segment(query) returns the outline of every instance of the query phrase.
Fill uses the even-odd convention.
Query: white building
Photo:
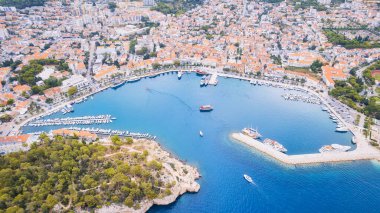
[[[79,91],[85,88],[89,85],[89,83],[88,79],[87,79],[81,75],[73,75],[68,79],[63,81],[62,84],[61,88],[62,92],[67,92],[70,87],[76,86]]]

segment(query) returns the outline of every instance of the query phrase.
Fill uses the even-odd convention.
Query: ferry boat
[[[335,131],[338,132],[343,132],[341,133],[346,132],[347,132],[350,130],[346,127],[337,127]]]
[[[345,146],[337,144],[332,144],[330,145],[326,145],[320,148],[319,151],[320,153],[331,152],[345,152],[352,148],[349,146]]]
[[[281,144],[274,140],[268,138],[263,141],[264,144],[269,146],[273,148],[274,150],[285,153],[286,151],[287,153],[287,149]]]
[[[179,80],[180,78],[181,80],[181,78],[183,74],[180,70],[177,75]]]
[[[204,135],[202,131],[199,132],[200,137],[203,137]]]
[[[262,135],[256,130],[258,129],[248,128],[244,128],[241,132],[245,135],[246,135],[254,139],[262,138],[261,137]]]
[[[243,176],[246,181],[250,183],[253,183],[253,179],[249,176],[246,174],[243,175]]]
[[[200,106],[199,110],[202,112],[208,112],[213,110],[213,107],[210,105],[204,105]]]

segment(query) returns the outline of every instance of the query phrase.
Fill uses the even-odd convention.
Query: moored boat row
[[[156,136],[151,135],[147,133],[136,133],[128,131],[118,130],[105,129],[97,128],[86,128],[72,127],[66,128],[70,130],[83,131],[87,131],[95,134],[102,135],[116,135],[120,136],[129,137],[140,139],[144,138],[147,139],[155,140],[156,138]]]
[[[322,103],[320,99],[317,97],[305,95],[296,94],[288,93],[287,94],[283,94],[282,96],[285,100],[296,101],[301,101],[306,103],[317,104],[319,104],[318,105]]]
[[[26,126],[44,126],[65,125],[85,125],[98,124],[111,123],[111,121],[117,118],[112,118],[111,115],[100,115],[96,116],[91,116],[73,117],[59,118],[49,119],[45,119],[33,121],[28,123]]]

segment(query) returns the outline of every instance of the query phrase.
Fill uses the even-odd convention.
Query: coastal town
[[[200,186],[194,181],[201,176],[196,169],[177,160],[159,148],[154,135],[123,130],[95,128],[88,125],[99,124],[110,124],[118,118],[108,114],[70,117],[77,104],[93,99],[94,95],[110,88],[114,88],[146,78],[168,73],[177,75],[179,80],[185,73],[193,73],[202,76],[199,86],[204,87],[218,84],[218,78],[233,78],[248,82],[253,86],[281,88],[285,90],[281,96],[284,100],[301,102],[320,106],[337,125],[336,132],[350,132],[357,149],[342,153],[323,153],[303,155],[288,155],[275,150],[242,133],[232,133],[231,137],[272,157],[283,163],[292,165],[361,160],[380,160],[380,5],[376,1],[362,0],[343,1],[339,0],[216,0],[194,1],[126,0],[40,0],[42,4],[28,5],[11,5],[5,1],[0,1],[0,155],[29,150],[36,141],[41,141],[40,135],[46,133],[50,138],[67,137],[84,141],[88,144],[97,143],[108,144],[111,137],[118,136],[140,141],[145,144],[158,160],[171,162],[164,165],[168,179],[177,179],[178,185],[173,185],[174,193],[165,198],[147,201],[141,211],[146,211],[154,204],[165,205],[175,201],[177,197],[187,191],[196,192]],[[23,127],[41,127],[66,126],[47,132],[23,132]],[[120,206],[101,207],[105,212],[120,211]],[[43,118],[53,114],[63,114],[64,118]],[[189,174],[177,171],[178,167],[189,169]],[[268,145],[277,141],[267,140]],[[330,145],[325,145],[326,149],[332,149]],[[179,180],[181,175],[187,178]]]

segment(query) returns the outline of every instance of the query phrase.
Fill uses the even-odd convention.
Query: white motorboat
[[[249,182],[249,183],[253,183],[253,179],[251,177],[246,174],[243,175],[243,176],[245,180]]]

